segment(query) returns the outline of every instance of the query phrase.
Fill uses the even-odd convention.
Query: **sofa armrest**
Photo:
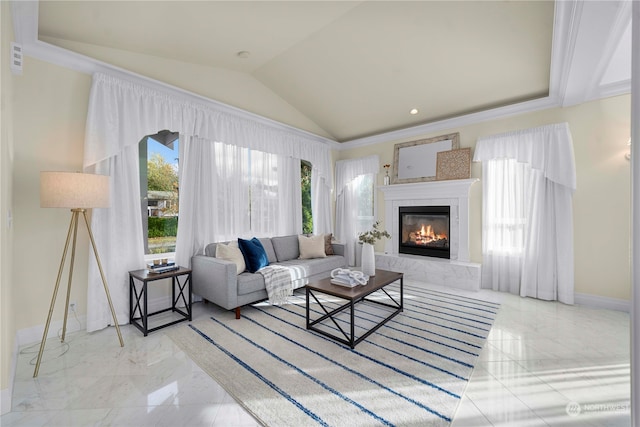
[[[204,255],[196,255],[191,258],[192,274],[192,281],[193,293],[226,309],[233,309],[238,306],[237,289],[237,271],[236,264],[233,262]]]
[[[339,255],[344,256],[345,254],[345,244],[341,243],[332,243],[333,250],[335,255]]]

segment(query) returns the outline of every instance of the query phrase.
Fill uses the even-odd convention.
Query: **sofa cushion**
[[[326,257],[325,248],[325,242],[324,235],[319,235],[307,237],[308,236],[299,235],[298,238],[299,248],[300,254],[299,259],[305,259],[322,258]]]
[[[246,267],[249,272],[253,273],[270,264],[264,248],[260,240],[255,237],[249,240],[238,238],[238,245],[244,257]]]
[[[239,248],[237,242],[230,242],[228,245],[220,243],[216,245],[215,254],[216,258],[222,259],[236,263],[237,274],[240,274],[245,271],[246,265],[243,254]]]
[[[299,250],[298,235],[289,235],[291,236],[272,237],[271,240],[278,262],[280,262],[298,258],[300,254]]]
[[[237,295],[245,295],[250,294],[257,291],[265,290],[265,286],[264,277],[260,274],[253,274],[246,272],[237,276]]]
[[[267,256],[269,263],[273,263],[277,262],[277,258],[273,247],[271,238],[265,237],[267,238],[258,238],[258,239],[262,245],[267,255]]]
[[[216,252],[216,248],[218,243],[209,243],[205,248],[204,253],[206,256],[215,257]]]
[[[334,252],[332,244],[332,237],[333,239],[332,233],[330,233],[324,235],[325,241],[325,254],[328,255],[334,255]]]
[[[295,279],[299,278],[303,278],[322,273],[326,273],[326,277],[329,277],[330,271],[336,268],[344,267],[345,263],[345,258],[342,256],[335,256],[328,256],[324,258],[320,258],[301,260],[293,260],[285,261],[279,264],[293,269],[293,273],[292,277]]]

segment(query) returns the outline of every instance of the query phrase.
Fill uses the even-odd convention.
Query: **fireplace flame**
[[[414,207],[399,207],[399,216],[400,234],[398,240],[398,247],[399,253],[406,253],[420,255],[448,258],[450,246],[449,238],[450,224],[450,208],[446,206],[418,206]]]
[[[411,233],[410,238],[415,244],[422,245],[426,245],[432,242],[436,242],[448,239],[447,235],[443,233],[439,234],[435,233],[432,225],[428,224],[429,225],[422,224],[419,231]]]

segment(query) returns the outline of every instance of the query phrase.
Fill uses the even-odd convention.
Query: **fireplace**
[[[412,206],[408,207],[399,207],[399,216],[398,253],[419,255],[450,259],[450,206]]]

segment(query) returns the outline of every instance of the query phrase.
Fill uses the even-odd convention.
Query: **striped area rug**
[[[280,306],[261,304],[243,308],[242,319],[237,321],[231,311],[205,318],[171,329],[167,333],[197,364],[217,381],[239,402],[262,423],[269,426],[304,426],[311,425],[344,426],[412,425],[419,426],[445,426],[450,424],[462,396],[476,360],[499,308],[499,304],[424,288],[417,284],[405,284],[404,311],[352,349],[305,328],[305,290],[298,290],[288,304]],[[371,303],[356,304],[356,336],[385,314],[386,307]],[[315,303],[310,306],[312,317],[319,317],[323,313]],[[337,306],[339,301],[328,296],[324,302],[330,306]],[[397,295],[400,287],[393,285],[389,294]],[[376,293],[371,297],[385,299],[384,293]],[[337,330],[329,320],[326,329]],[[346,318],[337,320],[346,328]]]

